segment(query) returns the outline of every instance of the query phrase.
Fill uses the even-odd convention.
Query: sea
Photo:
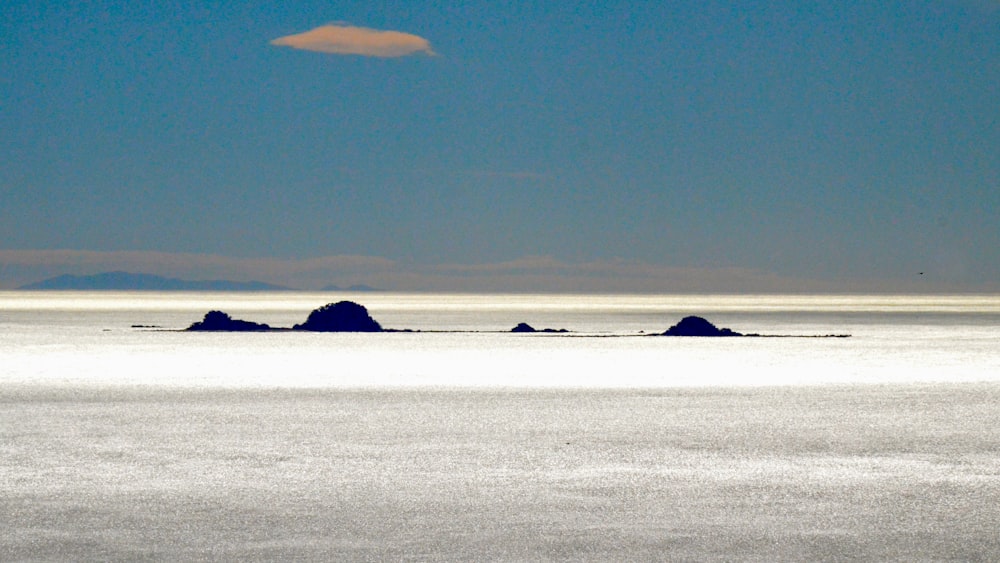
[[[608,561],[1000,560],[1000,296],[996,295],[639,295],[358,293],[245,293],[0,291],[0,561],[129,560],[395,560]],[[212,310],[279,328],[301,323],[315,307],[342,300],[360,302],[389,333],[195,333],[182,330]],[[657,336],[689,314],[758,338],[679,338]],[[511,333],[518,322],[567,332]]]

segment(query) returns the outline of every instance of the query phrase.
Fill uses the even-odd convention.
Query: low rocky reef
[[[343,301],[326,305],[311,312],[304,323],[294,325],[292,330],[301,330],[319,332],[383,332],[383,327],[371,317],[364,306],[350,301]]]
[[[515,333],[535,333],[539,332],[546,333],[568,333],[568,329],[553,329],[551,328],[537,329],[522,321],[509,331]]]
[[[229,315],[221,311],[214,310],[206,313],[203,320],[192,324],[185,330],[192,331],[240,332],[258,332],[271,330],[270,325],[242,320],[234,319]]]
[[[727,328],[720,328],[703,318],[696,316],[687,316],[663,333],[656,335],[657,336],[698,337],[746,337],[769,338],[849,338],[851,334],[794,335],[776,334],[741,333]]]
[[[294,325],[290,330],[321,332],[383,332],[381,325],[370,316],[364,306],[348,301],[328,304],[312,311],[304,323]],[[202,321],[193,323],[185,330],[192,331],[240,332],[257,332],[289,329],[273,328],[265,324],[231,318],[227,313],[213,310],[208,312]]]
[[[664,332],[656,335],[661,336],[708,337],[760,336],[755,334],[743,334],[727,328],[719,328],[702,317],[694,316],[687,316]],[[518,333],[569,333],[567,329],[555,329],[549,328],[537,329],[522,321],[509,332]]]
[[[189,326],[185,331],[206,332],[253,332],[278,331],[345,332],[415,332],[407,329],[385,329],[376,320],[372,318],[365,307],[357,303],[349,301],[342,301],[335,303],[330,303],[310,312],[306,321],[288,328],[274,328],[266,324],[236,319],[221,311],[213,310],[206,313],[204,319]],[[651,335],[658,336],[705,337],[745,337],[784,336],[778,335],[745,334],[726,328],[719,328],[704,318],[696,316],[687,316],[664,332]],[[571,332],[566,329],[537,329],[525,322],[520,322],[508,332],[515,333],[547,333],[566,334]],[[814,338],[841,338],[851,336],[846,334],[830,334],[826,335],[810,336]],[[145,325],[133,325],[134,329]]]
[[[719,328],[704,318],[696,316],[687,316],[664,332],[662,336],[701,337],[728,337],[749,336],[732,330],[728,328]]]

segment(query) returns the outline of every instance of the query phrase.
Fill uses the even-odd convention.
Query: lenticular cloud
[[[380,57],[399,57],[421,53],[431,55],[435,54],[427,40],[418,36],[402,32],[341,25],[324,25],[302,33],[281,37],[273,40],[269,43],[276,46],[286,46],[298,49],[332,54]]]

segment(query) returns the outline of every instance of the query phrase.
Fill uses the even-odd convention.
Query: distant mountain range
[[[223,280],[194,281],[163,277],[149,274],[120,272],[108,272],[91,275],[80,276],[70,275],[63,275],[24,285],[18,288],[24,290],[139,290],[162,291],[289,291],[293,288],[256,281],[243,282]]]

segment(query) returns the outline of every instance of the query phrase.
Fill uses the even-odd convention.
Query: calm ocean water
[[[0,560],[743,560],[1000,560],[1000,296],[630,296],[49,293],[5,292],[0,301]],[[362,303],[384,327],[442,332],[370,334],[215,334],[178,332],[211,309],[276,326],[292,326],[318,306],[346,297]],[[782,335],[852,334],[851,338],[651,338],[690,313],[742,332]],[[517,322],[574,331],[571,336],[508,333]]]
[[[178,332],[214,308],[240,318],[287,327],[304,320],[310,310],[343,297],[318,294],[37,293],[0,292],[0,382],[248,387],[461,386],[492,387],[643,387],[955,381],[993,381],[1000,377],[1000,296],[716,296],[414,295],[376,293],[346,296],[365,305],[383,327],[427,331],[474,331],[470,332],[365,334],[194,334]],[[662,332],[689,313],[741,332],[783,335],[852,334],[849,339],[685,339],[640,337],[635,335]],[[506,333],[522,320],[538,328],[563,328],[573,331],[573,337]],[[132,325],[156,326],[167,330],[137,329]]]

